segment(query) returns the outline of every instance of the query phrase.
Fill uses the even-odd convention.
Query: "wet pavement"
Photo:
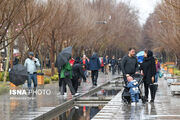
[[[26,120],[30,120],[46,112],[51,110],[57,106],[72,98],[71,94],[70,93],[68,89],[68,92],[67,99],[63,99],[62,97],[58,96],[57,95],[59,89],[58,84],[59,83],[55,83],[53,84],[45,85],[44,88],[40,87],[39,89],[44,90],[50,90],[52,94],[48,95],[34,95],[30,96],[24,95],[10,95],[10,93],[5,94],[0,96],[0,120],[20,120],[18,119]],[[84,83],[82,82],[81,86],[80,86],[78,91],[82,94],[92,89],[91,79],[89,77],[88,80],[90,82]],[[98,83],[98,85],[100,85],[116,77],[120,75],[116,75],[112,76],[110,73],[109,75],[105,75],[101,73],[99,76]],[[22,88],[18,88],[21,89],[22,91]]]
[[[173,96],[170,91],[170,87],[168,86],[167,82],[168,81],[163,78],[161,79],[159,79],[159,83],[158,90],[156,94],[156,98],[154,103],[151,103],[149,102],[145,104],[142,104],[140,100],[140,102],[138,105],[134,106],[124,104],[121,100],[121,92],[119,92],[92,120],[163,120],[179,120],[180,118],[180,95],[175,95]]]
[[[88,106],[84,106],[77,109],[75,108],[73,108],[67,111],[60,115],[58,120],[89,120],[93,118],[102,108],[104,106],[90,106],[86,107]]]

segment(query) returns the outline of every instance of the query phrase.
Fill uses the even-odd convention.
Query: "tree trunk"
[[[13,53],[14,43],[13,41],[10,45],[10,57],[11,55],[10,59],[11,57],[10,63],[10,67],[12,70],[13,66]]]
[[[4,77],[4,82],[3,80],[4,84],[7,80],[7,77],[9,65],[9,61],[10,53],[10,46],[9,44],[7,51],[7,55],[6,59],[7,57],[6,62],[5,70]]]
[[[50,51],[51,55],[50,53],[51,59],[51,75],[53,76],[55,73],[55,62],[54,64],[55,58],[55,40],[54,36],[55,34],[53,30],[52,32],[51,45],[51,53]]]

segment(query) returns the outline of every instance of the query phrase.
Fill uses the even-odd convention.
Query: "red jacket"
[[[70,65],[73,66],[75,61],[72,57],[69,61]]]

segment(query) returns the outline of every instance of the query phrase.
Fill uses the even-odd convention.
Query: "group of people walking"
[[[100,70],[106,74],[111,70],[114,75],[117,69],[119,74],[122,72],[125,84],[128,85],[132,79],[132,75],[139,73],[139,74],[143,75],[144,90],[145,92],[146,101],[148,101],[149,93],[149,88],[151,93],[151,98],[150,102],[154,102],[155,98],[156,88],[155,90],[154,84],[157,83],[158,79],[158,74],[160,70],[160,64],[157,59],[156,60],[153,56],[153,52],[149,50],[144,50],[144,59],[142,63],[138,63],[136,56],[136,49],[134,48],[130,48],[128,54],[123,57],[124,58],[115,59],[115,55],[110,60],[108,56],[107,56],[99,58],[97,54],[95,53],[89,58],[88,58],[84,55],[82,58],[78,57],[76,57],[75,61],[72,57],[67,60],[70,62],[65,63],[62,67],[58,67],[59,77],[59,90],[61,94],[61,95],[65,95],[67,90],[66,89],[66,85],[68,85],[73,96],[75,96],[79,95],[78,92],[79,80],[82,79],[85,83],[86,81],[88,76],[87,71],[90,70],[91,72],[92,85],[97,87],[97,82],[99,71]],[[33,79],[34,85],[34,90],[36,89],[37,85],[37,67],[41,65],[38,59],[34,57],[34,53],[30,52],[29,56],[26,60],[24,65],[27,69],[29,75],[28,84],[28,88],[31,89],[31,83]]]
[[[117,70],[119,75],[121,72],[121,58],[117,59],[116,60],[115,56],[112,56],[111,60],[108,56],[104,56],[106,57],[102,57],[100,58],[101,64],[101,71],[107,75],[109,72],[113,72],[112,73],[113,76],[116,72]]]

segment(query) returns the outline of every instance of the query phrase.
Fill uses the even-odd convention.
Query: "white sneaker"
[[[79,93],[75,93],[74,97],[81,95]]]
[[[79,107],[77,106],[75,106],[75,109],[79,109]]]
[[[135,106],[136,104],[137,103],[133,102],[132,101],[131,106]]]
[[[67,93],[66,92],[63,94],[67,96]]]
[[[63,98],[66,99],[67,97],[67,95],[63,95]]]

